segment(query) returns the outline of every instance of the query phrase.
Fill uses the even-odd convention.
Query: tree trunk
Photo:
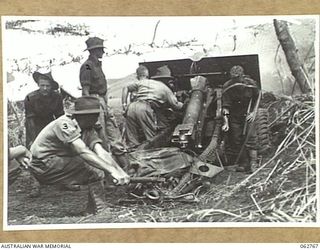
[[[286,57],[287,62],[289,66],[293,76],[294,76],[303,94],[304,93],[308,93],[311,91],[309,83],[306,75],[303,69],[303,65],[298,55],[296,46],[289,32],[287,22],[285,21],[279,21],[275,19],[274,20],[274,25],[276,33],[276,34],[284,52]]]

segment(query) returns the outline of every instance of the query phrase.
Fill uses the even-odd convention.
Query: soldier
[[[54,91],[57,90],[59,86],[57,82],[53,78],[51,72],[43,74],[34,71],[33,75],[34,81],[39,85],[39,89],[28,94],[24,100],[26,123],[25,121],[26,131],[26,145],[29,149],[36,137],[45,126],[55,119],[59,117],[64,114],[62,96],[58,92]]]
[[[93,128],[98,119],[100,111],[100,107],[99,100],[95,97],[87,96],[76,99],[74,109],[70,113],[73,115],[64,115],[49,124],[40,132],[31,148],[32,160],[30,170],[40,183],[44,183],[50,185],[62,184],[89,185],[89,200],[87,210],[88,213],[97,213],[103,210],[105,206],[104,187],[103,180],[106,173],[110,174],[119,185],[123,185],[129,183],[129,177],[118,165],[112,158],[110,153],[104,150],[101,144],[102,140],[98,136]]]
[[[124,111],[127,107],[126,101],[129,93],[136,92],[136,101],[131,103],[128,107],[126,117],[125,134],[128,146],[133,148],[136,147],[146,140],[150,140],[157,134],[167,127],[168,127],[168,119],[166,111],[169,109],[179,110],[183,107],[183,103],[179,102],[174,94],[171,90],[165,83],[167,83],[174,78],[172,78],[170,70],[166,65],[158,68],[155,76],[151,77],[153,79],[145,79],[129,84],[123,92],[122,103]]]
[[[242,67],[238,65],[231,67],[230,73],[231,79],[223,85],[222,105],[223,109],[224,123],[222,127],[222,131],[228,131],[228,136],[229,156],[233,162],[238,163],[236,171],[240,172],[251,173],[252,169],[256,167],[257,159],[257,154],[256,147],[257,149],[256,132],[253,120],[254,115],[253,112],[259,92],[256,82],[250,78],[244,75],[244,71]],[[244,142],[247,136],[248,139],[240,155],[239,154]],[[237,158],[238,162],[234,162]],[[246,122],[248,126],[245,126]],[[251,134],[248,134],[249,130]]]
[[[80,81],[82,88],[82,96],[94,96],[98,98],[100,102],[100,114],[98,119],[100,128],[98,130],[100,136],[104,138],[104,140],[111,144],[111,151],[118,161],[123,168],[127,167],[128,163],[126,157],[125,158],[126,149],[121,140],[121,134],[116,122],[115,118],[111,109],[108,105],[107,88],[107,81],[103,72],[101,60],[103,56],[104,52],[103,40],[97,37],[92,37],[86,40],[87,49],[85,49],[89,51],[89,56],[87,60],[83,63],[80,69]]]
[[[136,100],[136,95],[137,95],[136,91],[134,91],[128,92],[128,88],[126,87],[125,86],[122,90],[122,105],[124,114],[126,114],[127,108],[127,103],[128,99],[132,102]],[[147,68],[145,66],[141,65],[136,70],[136,77],[138,81],[146,79],[150,78],[149,77],[149,72]],[[128,97],[129,95],[129,99]]]

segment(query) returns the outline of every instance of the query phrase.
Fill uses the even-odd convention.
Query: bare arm
[[[102,150],[103,150],[101,145],[97,143],[94,148],[95,151],[98,152],[97,154],[92,151],[86,147],[85,143],[79,138],[72,142],[71,145],[72,149],[87,163],[91,166],[97,168],[106,172],[110,173],[113,178],[118,182],[116,183],[120,185],[127,184],[129,181],[129,176],[116,164],[114,164],[110,158],[103,155]],[[100,149],[98,145],[100,145]]]
[[[31,154],[27,148],[21,145],[15,147],[9,148],[9,160],[11,160],[16,159],[23,167],[27,168],[30,166],[31,162],[32,155]]]
[[[18,146],[9,148],[9,160],[10,160],[24,156],[31,157],[31,154],[28,150],[28,149],[21,145]]]
[[[179,110],[181,110],[183,106],[183,103],[178,101],[174,94],[173,93],[168,96],[168,101],[171,108],[176,111]]]
[[[174,110],[176,111],[182,109],[183,105],[183,103],[178,101],[176,97],[172,91],[171,90],[171,89],[166,86],[165,90],[166,92],[166,99],[169,106],[170,107]]]
[[[126,111],[127,108],[127,104],[128,96],[130,92],[128,89],[127,85],[126,87],[123,87],[122,92],[122,103],[123,111]]]
[[[108,152],[104,149],[100,143],[96,143],[94,146],[94,151],[103,161],[107,163],[107,164],[112,166],[118,170],[122,170],[122,169],[118,164],[112,157],[112,154]]]
[[[83,85],[82,88],[82,96],[89,96],[90,85]]]
[[[226,132],[227,131],[229,130],[229,118],[228,120],[229,113],[229,109],[225,108],[224,107],[222,112],[223,114],[223,123],[222,130]]]

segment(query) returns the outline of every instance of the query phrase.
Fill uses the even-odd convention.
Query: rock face
[[[128,76],[134,73],[139,62],[188,58],[197,52],[201,52],[206,56],[215,56],[253,54],[259,54],[260,71],[262,88],[267,91],[272,91],[284,94],[291,94],[294,81],[282,50],[277,39],[272,22],[272,18],[266,19],[264,24],[253,17],[250,26],[241,24],[241,19],[231,26],[223,23],[217,26],[189,25],[193,35],[174,32],[173,26],[177,29],[183,29],[186,24],[179,23],[170,19],[162,19],[158,27],[156,37],[152,46],[150,44],[153,33],[154,25],[140,27],[140,31],[148,34],[137,39],[133,32],[127,33],[124,40],[124,26],[119,27],[118,31],[113,27],[113,33],[100,30],[99,36],[105,38],[106,56],[103,60],[103,65],[107,78],[117,79],[124,78],[124,80],[116,81],[110,81],[109,87],[111,96],[118,97],[121,88],[126,84]],[[4,47],[7,65],[6,70],[14,79],[17,73],[24,75],[26,79],[15,79],[8,84],[10,94],[9,99],[18,100],[34,89],[34,83],[30,82],[32,72],[41,68],[52,68],[53,74],[59,83],[77,96],[80,94],[79,71],[80,66],[87,56],[87,52],[83,52],[87,35],[92,36],[98,34],[92,21],[83,19],[83,23],[55,21],[42,20],[33,20],[7,24],[4,33]],[[293,38],[301,58],[305,64],[311,83],[314,79],[314,62],[315,20],[311,18],[295,19],[288,23],[290,33]],[[23,88],[15,87],[23,84]],[[112,83],[118,84],[115,88]],[[194,20],[195,25],[199,21]],[[300,91],[297,87],[295,91]],[[55,27],[59,27],[58,31]]]

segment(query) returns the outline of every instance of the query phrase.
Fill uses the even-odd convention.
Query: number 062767
[[[317,249],[318,248],[318,244],[313,244],[310,243],[306,244],[300,244],[300,248],[303,249]]]

